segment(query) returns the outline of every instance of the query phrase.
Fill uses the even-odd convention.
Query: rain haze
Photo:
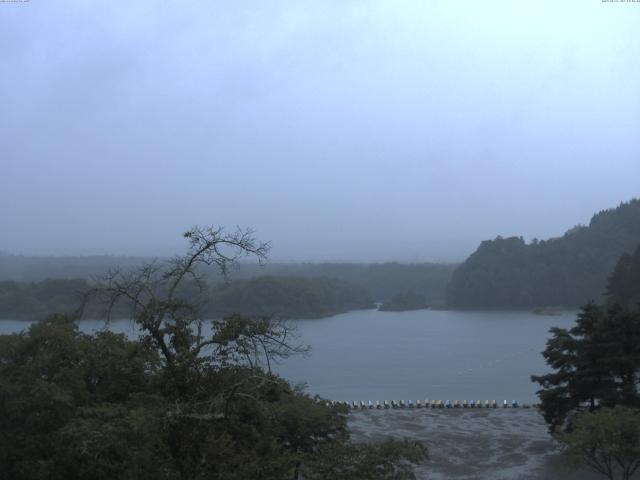
[[[351,480],[541,480],[640,479],[640,0],[439,1],[327,0],[310,1],[0,0],[0,479]]]
[[[599,1],[473,2],[366,1],[280,2],[56,2],[34,0],[24,3],[0,3],[0,251],[24,254],[103,254],[166,255],[183,249],[180,233],[193,225],[210,224],[253,227],[259,240],[271,240],[273,261],[461,261],[482,241],[500,234],[544,238],[560,235],[576,223],[587,223],[593,213],[638,195],[640,174],[640,3],[612,3]]]

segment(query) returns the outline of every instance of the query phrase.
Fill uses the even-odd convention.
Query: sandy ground
[[[532,479],[559,480],[594,480],[606,478],[585,470],[577,471],[567,466],[559,451],[558,445],[548,436],[546,424],[536,409],[414,409],[352,411],[349,422],[354,441],[376,440],[391,436],[398,438],[414,438],[424,441],[429,448],[430,460],[417,469],[418,478],[436,480],[444,479],[467,480],[475,479],[518,480]]]

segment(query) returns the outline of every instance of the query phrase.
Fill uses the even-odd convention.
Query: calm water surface
[[[302,340],[313,348],[309,358],[291,358],[278,368],[281,374],[293,381],[307,381],[310,391],[335,400],[402,399],[432,398],[447,399],[515,399],[528,402],[535,401],[538,386],[530,381],[530,374],[549,371],[541,354],[552,326],[569,327],[575,322],[575,312],[566,312],[558,316],[544,316],[523,312],[481,312],[439,311],[383,312],[370,310],[352,312],[325,319],[297,321],[298,330]]]
[[[566,312],[558,316],[542,316],[524,312],[417,311],[407,312],[382,312],[366,309],[322,319],[294,321],[301,341],[312,346],[311,355],[291,357],[275,368],[278,372],[293,382],[307,382],[309,391],[335,400],[402,399],[434,398],[445,399],[515,399],[526,402],[536,401],[537,384],[530,382],[529,375],[548,371],[540,353],[544,348],[551,326],[570,327],[575,321],[575,312]],[[127,320],[111,321],[112,330],[136,336],[135,330]],[[24,322],[0,321],[0,333],[20,331],[28,325]],[[103,321],[86,321],[81,324],[82,330],[89,332],[105,327]]]

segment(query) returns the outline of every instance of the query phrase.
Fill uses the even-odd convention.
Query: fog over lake
[[[640,473],[640,0],[433,1],[397,0],[118,2],[111,0],[0,0],[0,476],[0,480],[202,479],[239,480],[542,479],[591,480],[587,466],[614,479],[610,457],[604,469],[594,458],[611,454],[626,480]],[[513,408],[348,408],[340,402],[507,401]],[[585,465],[568,473],[565,453],[571,450]]]

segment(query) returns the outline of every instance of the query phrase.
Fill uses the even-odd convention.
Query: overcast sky
[[[273,241],[272,260],[445,261],[464,259],[482,239],[511,235],[545,238],[559,235],[577,223],[587,223],[592,213],[640,195],[640,3],[605,3],[600,0],[552,1],[347,1],[165,2],[32,0],[26,3],[0,3],[0,251],[29,254],[169,254],[183,250],[180,233],[196,223],[254,227],[260,239]]]

